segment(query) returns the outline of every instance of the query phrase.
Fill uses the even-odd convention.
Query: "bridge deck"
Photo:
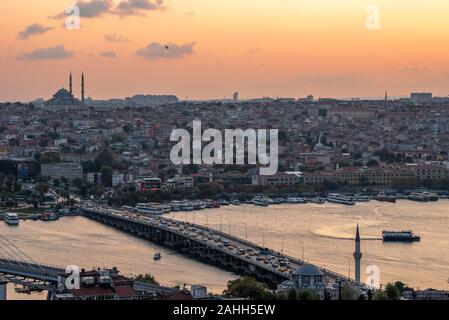
[[[215,250],[251,265],[269,272],[276,275],[280,278],[286,279],[290,278],[290,274],[296,270],[301,265],[305,263],[301,260],[281,253],[273,250],[269,250],[263,254],[260,252],[262,248],[256,244],[208,227],[176,220],[159,216],[149,216],[123,211],[98,208],[83,208],[84,214],[91,215],[101,216],[107,219],[108,217],[145,226],[150,226],[159,230],[168,232]],[[319,267],[323,272],[328,280],[332,281],[353,282],[349,278],[332,271]],[[283,260],[290,262],[287,268],[282,269],[278,263]]]

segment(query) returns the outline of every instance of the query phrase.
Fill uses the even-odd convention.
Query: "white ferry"
[[[333,194],[329,194],[327,198],[327,201],[331,203],[335,203],[347,205],[355,205],[355,201],[353,201],[351,197],[343,196],[345,195]]]
[[[318,197],[314,197],[316,198],[311,198],[309,201],[312,203],[319,204],[323,204],[327,201],[326,200],[325,198]]]
[[[191,211],[195,210],[195,207],[193,203],[189,201],[185,201],[187,202],[182,202],[181,206],[181,210],[184,211]]]
[[[150,215],[161,215],[164,213],[164,209],[160,206],[155,205],[146,203],[140,203],[136,205],[136,210],[138,213]]]
[[[20,221],[18,215],[15,213],[5,213],[4,218],[5,223],[12,226],[18,226]]]
[[[292,204],[305,203],[306,203],[305,199],[297,197],[290,197],[286,199],[286,203]]]
[[[365,195],[357,194],[356,194],[351,198],[356,202],[368,202],[370,201],[370,197]]]
[[[265,199],[258,197],[256,197],[252,199],[252,204],[259,206],[263,206],[265,207],[269,205],[268,201],[265,200]]]

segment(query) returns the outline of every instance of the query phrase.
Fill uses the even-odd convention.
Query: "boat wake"
[[[331,228],[327,229],[321,229],[311,233],[322,238],[334,239],[341,240],[349,240],[354,241],[355,239],[354,235],[352,235],[344,233],[339,233]],[[369,237],[361,237],[361,240],[366,241],[375,241],[382,240],[382,237],[371,237],[367,236]]]

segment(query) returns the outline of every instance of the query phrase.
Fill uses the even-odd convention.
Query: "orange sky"
[[[156,0],[82,0],[89,10],[97,7],[90,1],[109,3],[109,7],[93,17],[81,17],[81,30],[67,30],[63,25],[66,18],[51,19],[77,0],[1,0],[0,5],[0,71],[0,101],[13,100],[29,100],[39,97],[48,98],[59,88],[66,85],[69,71],[74,73],[75,94],[79,95],[79,79],[82,69],[86,74],[88,96],[98,99],[127,96],[138,93],[159,94],[175,94],[182,98],[217,98],[230,97],[234,91],[239,91],[241,98],[264,96],[278,96],[301,97],[311,94],[317,97],[382,97],[386,89],[393,96],[405,95],[412,91],[432,91],[438,95],[447,96],[449,92],[449,1],[445,0],[260,0],[165,0],[157,10],[145,10],[119,11],[121,1],[128,10],[135,3],[156,3]],[[380,7],[380,30],[368,30],[364,24],[367,18],[366,7],[374,3]],[[163,56],[155,60],[154,51],[144,49],[152,43],[169,44],[169,49],[159,50]],[[24,36],[23,30],[34,24],[51,29]],[[116,42],[106,41],[105,35],[117,34],[128,41]],[[63,45],[63,60],[60,51],[50,54],[45,50]]]

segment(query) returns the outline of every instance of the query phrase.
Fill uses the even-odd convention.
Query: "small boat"
[[[397,200],[395,196],[392,196],[383,194],[379,194],[373,198],[374,200],[382,202],[387,202],[396,203],[396,199]]]
[[[425,194],[420,192],[413,192],[415,193],[411,193],[408,198],[410,200],[420,202],[426,202],[430,201],[429,197]]]
[[[234,205],[240,205],[241,204],[239,200],[235,199],[236,200],[231,200],[231,204]]]
[[[20,222],[18,215],[16,213],[12,213],[9,212],[5,213],[4,218],[5,223],[11,226],[18,226]]]
[[[161,253],[157,252],[159,253],[155,253],[154,256],[154,260],[156,261],[161,259],[162,258]]]
[[[301,203],[302,204],[306,203],[306,200],[304,198],[296,197],[290,197],[286,199],[286,202],[290,204],[297,204]]]
[[[358,202],[368,202],[370,201],[370,197],[365,195],[357,194],[356,194],[352,197],[353,201]]]
[[[314,197],[316,198],[311,198],[309,201],[312,203],[319,204],[323,204],[327,201],[326,200],[325,198],[318,197]]]
[[[269,205],[267,201],[265,199],[258,197],[256,197],[252,199],[252,204],[259,206],[267,207]]]

